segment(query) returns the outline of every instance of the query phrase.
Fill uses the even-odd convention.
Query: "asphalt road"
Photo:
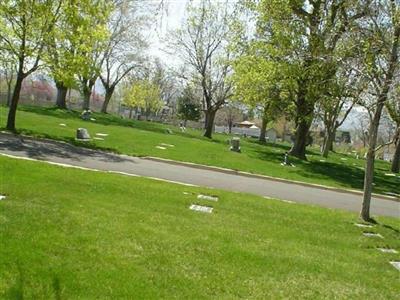
[[[72,145],[55,141],[39,140],[0,133],[0,153],[16,156],[87,168],[106,171],[121,172],[136,175],[155,178],[182,183],[233,191],[250,193],[264,196],[336,209],[341,209],[355,212],[359,212],[362,200],[361,195],[335,191],[264,179],[247,177],[241,175],[227,174],[216,171],[206,170],[161,162],[153,161],[141,158],[113,154],[100,151],[76,147]],[[400,203],[393,201],[377,198],[373,198],[371,204],[371,215],[381,215],[400,218]]]

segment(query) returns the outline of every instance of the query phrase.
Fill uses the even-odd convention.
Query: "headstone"
[[[355,226],[362,228],[371,228],[374,226],[372,225],[365,224],[359,223],[354,223]]]
[[[90,120],[91,118],[91,111],[89,110],[84,110],[81,114],[81,118],[84,120]]]
[[[166,150],[166,148],[161,146],[156,146],[156,148],[162,150]]]
[[[171,147],[175,147],[175,145],[163,143],[159,144],[162,146]]]
[[[214,201],[218,201],[219,198],[216,196],[212,196],[199,194],[197,197],[198,199],[207,200]]]
[[[0,200],[5,200],[6,198],[6,196],[4,195],[0,195]]]
[[[367,232],[363,232],[363,235],[367,237],[376,237],[383,238],[383,236],[381,234],[377,233]]]
[[[60,123],[59,126],[66,127],[66,124],[62,123]]]
[[[195,211],[197,211],[207,213],[212,213],[213,209],[212,207],[197,205],[193,204],[188,208]]]
[[[231,139],[231,145],[230,150],[236,152],[241,152],[240,145],[240,139],[241,138],[235,137]]]
[[[83,128],[78,128],[76,132],[76,139],[81,140],[89,140],[90,138],[90,136],[87,129]]]
[[[398,270],[400,271],[400,261],[390,261],[389,263]]]
[[[104,137],[108,136],[108,134],[102,133],[96,133],[96,136]]]
[[[384,253],[390,253],[397,254],[398,252],[397,250],[389,248],[377,248],[378,250]]]

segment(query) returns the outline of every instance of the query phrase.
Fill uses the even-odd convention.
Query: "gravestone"
[[[235,137],[231,139],[230,143],[231,145],[230,150],[235,152],[239,152],[239,153],[241,152],[240,145],[240,138],[236,137]]]
[[[0,200],[5,200],[6,198],[6,196],[4,195],[0,195]]]
[[[81,140],[90,140],[90,136],[87,129],[83,128],[78,128],[76,132],[76,139]]]
[[[212,196],[200,194],[196,197],[199,199],[214,201],[218,201],[218,197],[216,196]]]
[[[390,253],[397,254],[398,252],[397,250],[389,248],[377,248],[378,250],[384,253]]]
[[[363,235],[367,237],[376,237],[383,238],[383,236],[381,234],[377,233],[368,232],[364,232]]]
[[[188,208],[191,210],[207,213],[212,213],[213,209],[212,207],[197,205],[193,204]]]
[[[90,120],[91,118],[91,111],[89,110],[84,110],[81,114],[81,118],[84,120]]]

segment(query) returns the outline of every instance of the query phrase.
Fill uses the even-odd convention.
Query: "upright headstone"
[[[83,128],[78,128],[76,132],[76,139],[81,140],[89,140],[90,138],[90,136],[87,129]]]
[[[241,152],[240,145],[240,138],[237,137],[233,137],[231,140],[231,145],[230,150],[236,152]]]

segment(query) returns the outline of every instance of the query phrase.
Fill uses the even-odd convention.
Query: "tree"
[[[257,20],[256,33],[262,47],[267,49],[267,58],[288,70],[286,74],[295,81],[291,88],[293,92],[291,97],[295,107],[294,118],[296,126],[296,131],[294,141],[290,154],[301,159],[306,159],[305,153],[307,144],[307,138],[314,116],[315,106],[324,93],[325,87],[336,74],[336,63],[341,58],[338,50],[345,41],[348,34],[352,29],[355,22],[365,14],[368,7],[369,0],[359,1],[350,0],[336,1],[310,1],[302,0],[296,1],[290,0],[278,1],[262,0],[260,1],[250,1],[250,7],[256,14]]]
[[[230,72],[230,53],[228,48],[229,38],[229,26],[228,21],[230,17],[227,5],[223,6],[216,2],[209,0],[201,0],[198,5],[191,1],[187,8],[188,16],[182,29],[175,32],[173,41],[171,43],[172,48],[176,51],[176,55],[180,56],[189,68],[194,80],[202,89],[205,120],[205,131],[204,136],[210,138],[212,137],[214,121],[216,113],[225,103],[231,97],[231,85],[227,78]]]
[[[397,90],[396,90],[394,95],[386,102],[386,107],[391,118],[396,125],[396,131],[394,135],[393,141],[395,145],[395,151],[392,162],[391,167],[391,171],[394,173],[399,173],[400,171],[400,98],[399,100],[400,92],[400,86],[397,86]]]
[[[220,119],[222,119],[224,123],[228,126],[228,132],[231,133],[232,131],[233,126],[235,123],[243,120],[243,111],[241,107],[240,108],[240,103],[238,103],[234,101],[230,101],[230,102],[220,109],[217,115]]]
[[[82,108],[86,110],[90,108],[90,99],[92,92],[92,90],[100,74],[104,60],[102,54],[106,48],[109,37],[109,33],[107,29],[107,23],[109,15],[113,8],[113,2],[109,0],[99,0],[93,1],[87,0],[91,4],[83,7],[79,14],[80,17],[79,30],[84,33],[85,42],[83,44],[81,39],[73,40],[73,44],[72,48],[76,51],[76,55],[82,67],[76,75],[78,79],[78,85],[83,98]]]
[[[329,151],[333,151],[333,143],[335,139],[337,129],[343,124],[352,110],[359,100],[359,96],[365,85],[362,79],[355,72],[352,68],[345,68],[343,65],[338,71],[336,76],[333,80],[320,101],[319,105],[325,129],[324,144],[323,142],[322,155],[324,157],[328,157]]]
[[[41,60],[44,54],[44,49],[54,33],[54,26],[59,16],[62,0],[48,0],[44,1],[28,0],[19,0],[15,1],[7,0],[0,1],[0,48],[3,53],[7,53],[17,64],[16,79],[10,105],[6,127],[8,130],[15,131],[16,114],[23,80],[38,69]]]
[[[12,90],[16,75],[16,62],[7,54],[2,57],[0,61],[1,65],[1,70],[4,76],[4,78],[7,88],[7,105],[9,108],[11,104]]]
[[[243,103],[248,105],[253,108],[258,108],[261,114],[262,124],[259,139],[262,142],[266,142],[266,129],[269,122],[277,119],[290,109],[289,97],[290,91],[290,80],[282,74],[285,72],[283,68],[278,69],[278,65],[272,61],[265,58],[262,48],[257,42],[247,49],[246,54],[239,57],[234,63],[234,70],[233,81],[235,85],[235,97]]]
[[[123,99],[124,104],[132,109],[140,109],[145,115],[147,121],[151,113],[157,113],[161,108],[163,104],[160,98],[160,92],[158,87],[148,80],[139,80],[134,82],[129,86],[128,86]]]
[[[186,86],[181,96],[177,98],[179,99],[177,100],[178,110],[178,117],[185,121],[184,122],[184,123],[186,127],[186,122],[187,120],[194,121],[198,121],[201,117],[201,107],[194,94],[190,86]]]
[[[364,94],[365,102],[365,106],[368,110],[370,118],[370,124],[368,132],[368,149],[367,153],[364,180],[364,190],[362,207],[360,217],[366,221],[371,221],[370,212],[370,206],[372,190],[372,185],[374,173],[375,154],[379,147],[377,144],[378,130],[383,110],[387,102],[389,94],[393,87],[394,76],[399,68],[400,19],[400,13],[399,6],[395,0],[383,1],[372,1],[369,14],[360,25],[360,33],[358,42],[361,61],[360,62],[360,75],[364,76],[368,79],[370,83]]]
[[[142,12],[140,8],[144,5],[143,2],[133,1],[117,2],[108,23],[108,29],[110,33],[110,37],[102,55],[103,64],[103,69],[100,75],[101,81],[105,90],[105,100],[102,105],[101,112],[106,113],[110,101],[116,87],[124,77],[128,75],[134,68],[139,68],[142,64],[143,58],[141,54],[148,46],[143,37],[143,30],[147,25],[146,20],[148,16]]]

